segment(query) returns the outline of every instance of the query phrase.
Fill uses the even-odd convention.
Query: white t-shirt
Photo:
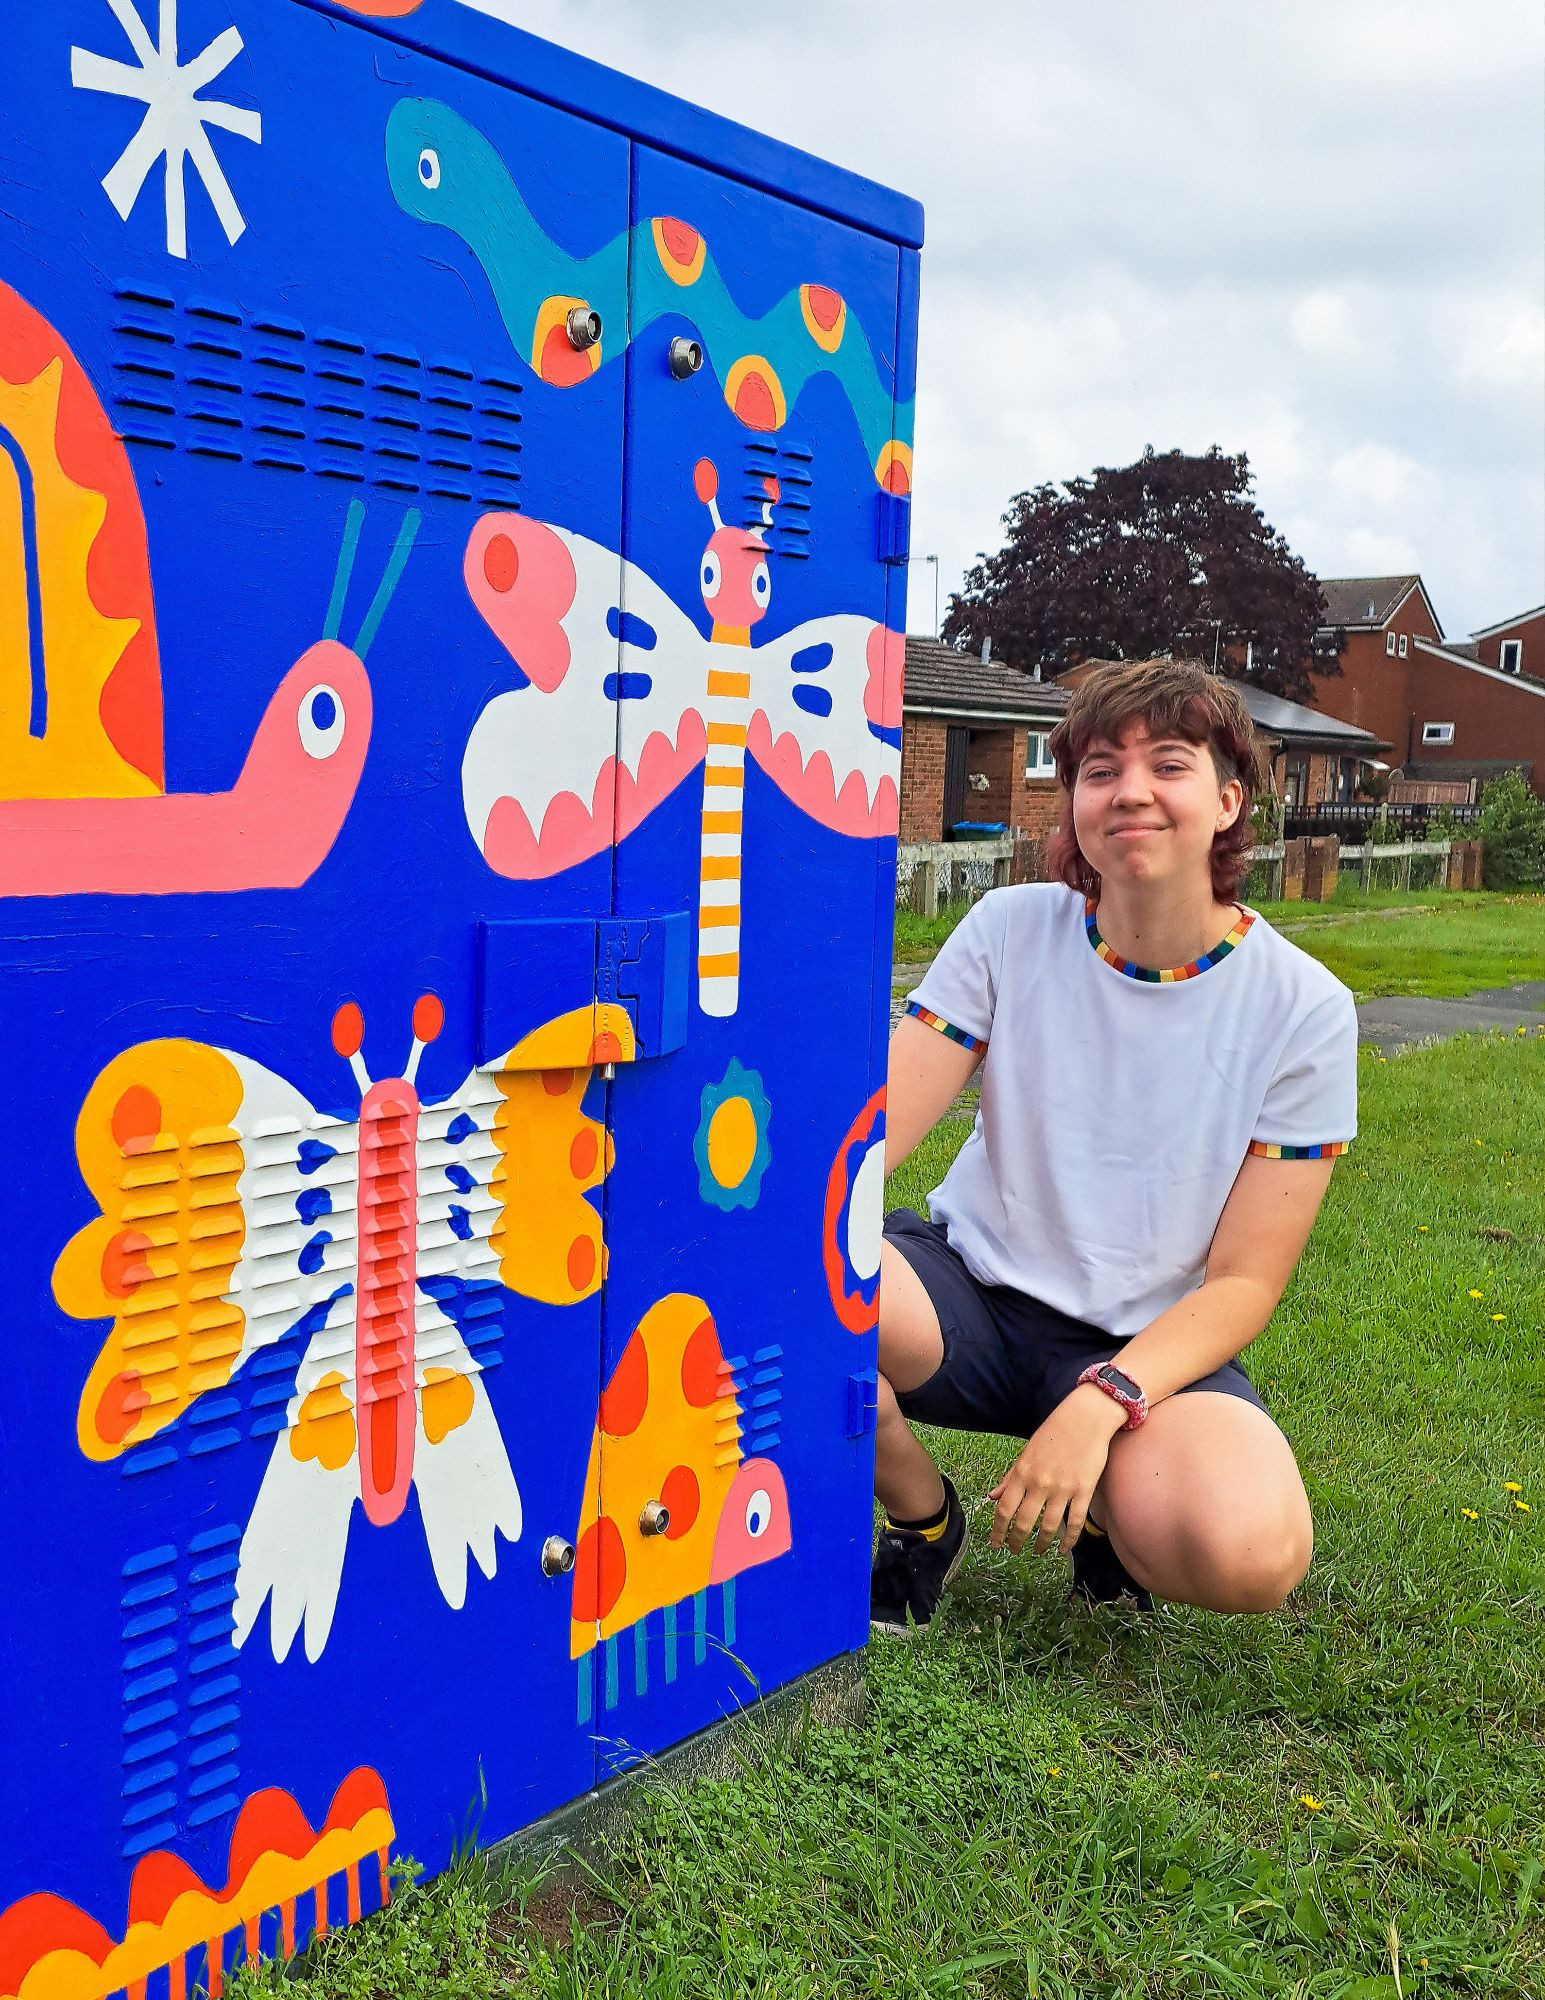
[[[909,999],[909,1013],[970,1046],[985,1044],[980,1107],[973,1131],[928,1204],[968,1268],[982,1282],[1010,1286],[1117,1337],[1130,1337],[1201,1282],[1217,1223],[1246,1153],[1315,1158],[1343,1152],[1355,1135],[1357,1022],[1352,995],[1340,981],[1247,909],[1226,941],[1195,966],[1160,972],[1126,964],[1100,938],[1083,896],[1055,883],[991,891],[967,914]]]

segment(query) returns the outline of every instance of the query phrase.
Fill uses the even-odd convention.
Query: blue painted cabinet
[[[863,1639],[918,222],[912,204],[441,0],[390,8],[312,0],[65,0],[7,25],[0,97],[0,996],[5,1203],[12,1230],[0,1575],[11,1610],[0,1693],[1,1997],[216,1991],[241,1956],[284,1949],[379,1906],[401,1857],[443,1868],[459,1838],[498,1838]]]

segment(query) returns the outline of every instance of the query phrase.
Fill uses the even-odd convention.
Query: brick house
[[[1545,792],[1545,680],[1521,671],[1506,671],[1482,658],[1483,636],[1468,645],[1448,643],[1419,575],[1321,580],[1330,628],[1340,627],[1347,635],[1339,676],[1314,676],[1312,706],[1367,731],[1392,746],[1391,760],[1410,781],[1441,782],[1451,766],[1455,777],[1468,776],[1473,795],[1483,769],[1520,767],[1536,790]],[[1523,629],[1526,648],[1530,626],[1545,614],[1537,613],[1508,624]],[[1499,648],[1506,633],[1493,627]]]
[[[1273,789],[1289,813],[1307,813],[1324,804],[1351,802],[1366,771],[1387,768],[1382,759],[1392,746],[1369,731],[1312,708],[1276,696],[1242,682],[1239,688],[1267,753]]]
[[[1527,672],[1536,678],[1545,678],[1545,604],[1472,634],[1471,642],[1481,663],[1507,673],[1516,674]]]
[[[957,822],[996,823],[1038,839],[1056,823],[1058,790],[1045,740],[1067,707],[1068,692],[1053,682],[1042,682],[1000,661],[986,661],[935,639],[910,635],[906,638],[899,838],[903,844],[940,841]]]
[[[1235,681],[1263,747],[1272,788],[1289,812],[1306,812],[1321,804],[1351,801],[1364,767],[1387,768],[1381,760],[1391,745],[1369,731],[1322,712],[1265,692],[1252,684]],[[1057,684],[1069,689],[1109,662],[1087,661],[1060,674]]]

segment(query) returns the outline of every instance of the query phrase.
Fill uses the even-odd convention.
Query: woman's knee
[[[1308,1509],[1292,1506],[1248,1511],[1181,1527],[1178,1534],[1181,1579],[1190,1587],[1182,1592],[1189,1601],[1220,1612],[1261,1613],[1279,1609],[1308,1572],[1313,1551],[1313,1528]]]
[[[943,1360],[943,1342],[937,1312],[922,1281],[902,1254],[888,1243],[883,1244],[879,1301],[878,1364],[882,1387],[904,1391],[919,1387],[935,1373]]]

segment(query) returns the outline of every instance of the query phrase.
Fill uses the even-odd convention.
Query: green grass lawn
[[[1361,998],[1407,995],[1452,997],[1527,980],[1545,980],[1545,896],[1534,894],[1454,894],[1434,891],[1407,896],[1376,892],[1365,899],[1358,891],[1325,906],[1296,902],[1258,904],[1262,914],[1342,979]],[[930,957],[964,914],[965,905],[954,905],[929,922],[898,911],[895,948],[897,962]],[[916,980],[898,969],[908,987]]]
[[[295,2000],[485,1996],[976,1996],[1044,2000],[1277,1995],[1317,2000],[1545,1994],[1545,1386],[1540,1335],[1545,1039],[1489,1036],[1362,1061],[1362,1138],[1338,1170],[1310,1248],[1249,1365],[1297,1447],[1317,1514],[1318,1550],[1309,1578],[1279,1615],[1232,1620],[1181,1608],[1154,1620],[1069,1610],[1064,1563],[989,1551],[984,1511],[975,1516],[972,1555],[938,1625],[916,1643],[870,1648],[865,1713],[855,1726],[756,1730],[733,1776],[688,1786],[657,1782],[580,1891],[466,1868],[320,1948],[292,1974]],[[1016,1444],[939,1436],[940,1455],[968,1499],[983,1496]],[[890,1203],[921,1204],[968,1130],[949,1119],[891,1182]]]

